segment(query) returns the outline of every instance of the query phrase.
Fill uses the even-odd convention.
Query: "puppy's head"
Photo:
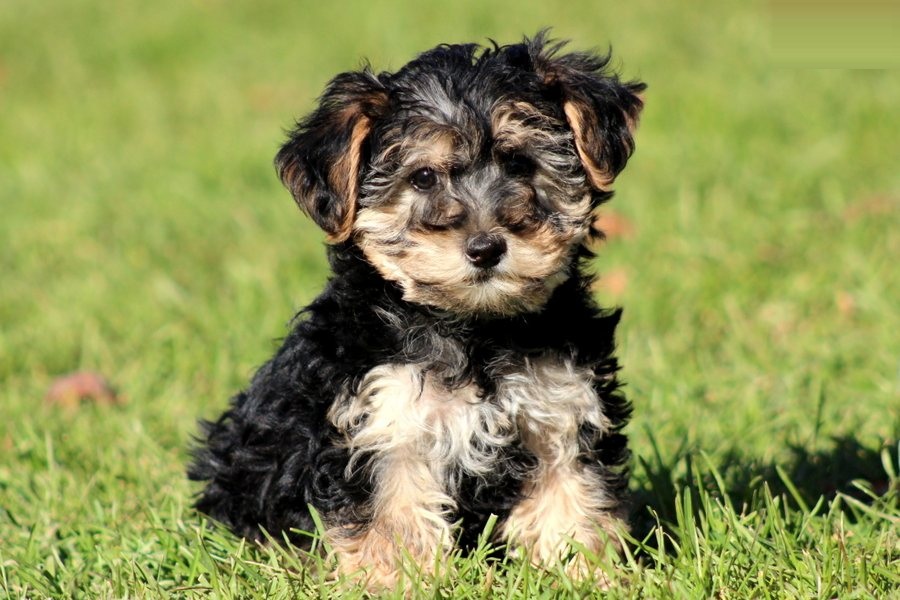
[[[569,278],[576,251],[591,233],[592,210],[611,194],[611,185],[633,151],[633,131],[642,106],[643,83],[623,82],[606,70],[609,56],[562,52],[562,44],[550,44],[541,34],[521,44],[484,49],[474,45],[445,45],[426,52],[395,73],[373,74],[367,70],[339,75],[328,86],[317,109],[297,126],[275,160],[279,174],[299,205],[326,232],[331,242],[354,242],[383,277],[399,285],[406,300],[462,315],[510,315],[539,310],[557,285]]]

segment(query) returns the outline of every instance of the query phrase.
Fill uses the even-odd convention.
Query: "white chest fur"
[[[357,394],[337,401],[329,415],[351,452],[351,469],[356,467],[358,458],[378,459],[379,455],[423,460],[445,491],[452,494],[460,474],[487,476],[491,472],[498,450],[519,438],[544,463],[551,465],[571,462],[578,452],[576,439],[581,425],[588,424],[602,433],[610,427],[593,387],[594,374],[590,370],[573,366],[572,361],[552,356],[526,360],[519,369],[502,375],[497,382],[496,393],[485,398],[474,384],[448,390],[433,373],[416,364],[387,364],[374,368],[365,376]]]

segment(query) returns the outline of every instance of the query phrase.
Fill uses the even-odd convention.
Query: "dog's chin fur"
[[[520,44],[483,50],[474,45],[437,47],[393,74],[345,73],[332,80],[317,110],[298,124],[276,159],[279,173],[299,204],[328,235],[332,277],[322,294],[296,317],[291,334],[219,419],[206,423],[188,475],[206,483],[196,506],[241,535],[257,540],[284,535],[298,545],[314,526],[311,508],[320,514],[340,572],[362,574],[371,588],[395,585],[406,557],[428,570],[456,545],[469,549],[492,514],[500,518],[493,535],[540,563],[564,561],[571,574],[598,574],[585,558],[571,558],[570,545],[601,555],[623,526],[628,453],[623,429],[631,411],[617,384],[613,334],[620,312],[601,310],[591,297],[587,265],[594,209],[611,195],[609,186],[633,150],[632,131],[642,104],[642,83],[624,83],[605,69],[609,57],[564,53],[541,34]],[[478,255],[474,239],[494,243],[490,260]]]

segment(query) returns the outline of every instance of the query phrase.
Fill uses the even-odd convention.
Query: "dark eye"
[[[434,187],[437,182],[437,175],[433,169],[427,167],[419,169],[412,174],[410,178],[410,182],[418,191],[426,191]]]
[[[529,177],[534,174],[536,167],[535,163],[528,157],[521,154],[511,154],[503,158],[504,169],[507,174],[512,177]]]

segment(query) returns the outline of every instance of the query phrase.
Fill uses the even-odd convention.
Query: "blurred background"
[[[329,78],[369,60],[377,71],[397,69],[419,52],[442,42],[516,42],[548,25],[574,49],[613,48],[614,62],[625,78],[639,78],[650,85],[634,157],[617,184],[617,196],[601,211],[610,234],[596,261],[600,302],[625,307],[619,338],[623,377],[637,409],[631,430],[637,456],[649,456],[654,443],[666,461],[686,448],[702,448],[722,463],[787,460],[793,448],[827,452],[835,438],[854,441],[849,448],[878,448],[897,435],[900,395],[900,110],[898,71],[792,68],[772,57],[770,16],[762,3],[732,0],[684,2],[521,1],[436,3],[396,2],[181,1],[5,0],[0,5],[0,450],[0,488],[7,489],[9,518],[0,513],[0,538],[28,537],[26,523],[84,522],[88,517],[71,497],[116,503],[120,517],[172,501],[172,518],[180,519],[194,489],[181,476],[196,417],[212,417],[270,354],[292,315],[316,295],[327,276],[322,234],[300,214],[276,178],[271,162],[288,126],[310,109]],[[55,377],[81,369],[101,372],[116,386],[119,404],[83,402],[73,411],[43,399]],[[639,467],[633,487],[648,485]]]

